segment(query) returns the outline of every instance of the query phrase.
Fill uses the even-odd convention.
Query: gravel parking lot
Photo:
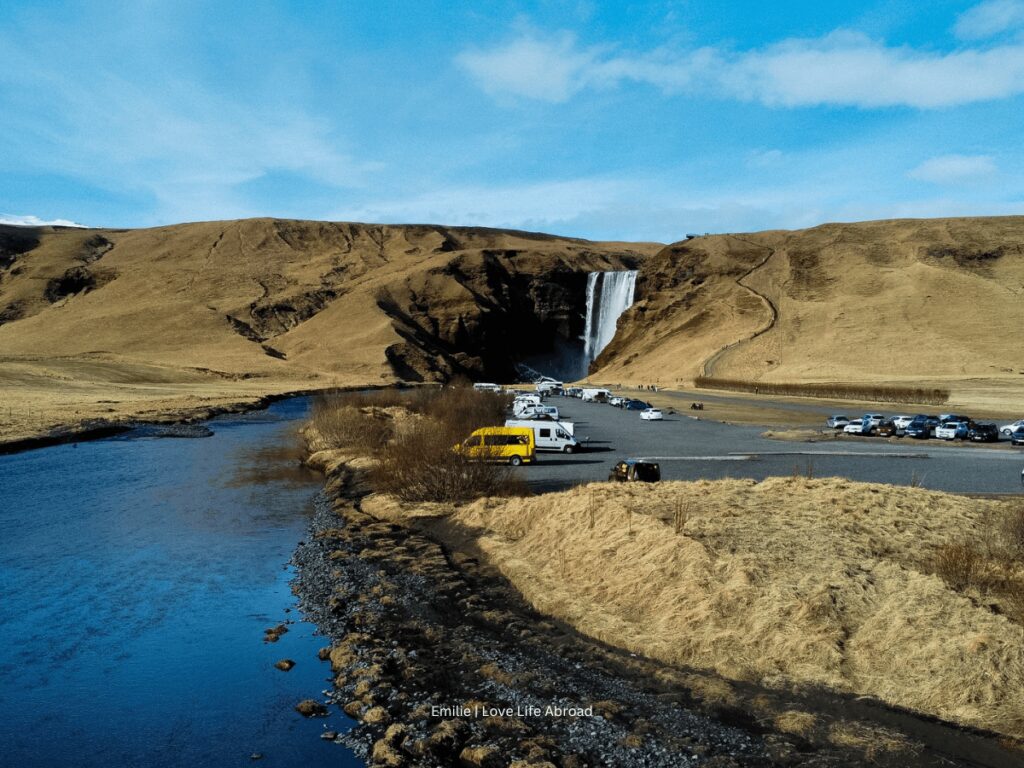
[[[965,493],[1021,493],[1024,450],[1004,442],[1000,448],[949,445],[938,441],[904,439],[895,443],[869,438],[820,443],[782,442],[761,437],[764,427],[737,426],[665,411],[665,421],[641,421],[638,411],[627,411],[604,404],[583,402],[575,398],[553,397],[546,402],[559,408],[561,419],[575,422],[577,439],[587,440],[587,450],[571,455],[540,453],[538,465],[520,469],[535,491],[559,490],[581,482],[604,481],[615,462],[626,457],[647,457],[659,460],[664,480],[718,479],[727,477],[761,479],[772,476],[813,473],[814,477],[843,476],[854,480],[908,485],[917,477],[925,488]]]

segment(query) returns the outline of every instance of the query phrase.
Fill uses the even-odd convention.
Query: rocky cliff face
[[[416,380],[445,379],[457,375],[501,381],[514,379],[516,361],[550,355],[578,344],[584,328],[587,273],[594,270],[633,268],[642,255],[635,251],[608,253],[582,247],[563,253],[507,249],[489,249],[458,255],[442,266],[381,290],[378,305],[387,313],[403,340],[387,348],[388,360],[401,378]]]

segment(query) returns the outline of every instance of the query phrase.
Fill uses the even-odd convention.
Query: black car
[[[981,442],[997,442],[999,439],[999,431],[997,425],[992,423],[985,423],[981,424],[973,423],[969,425],[968,434],[968,439],[972,441]]]
[[[1024,427],[1019,427],[1013,431],[1010,436],[1011,444],[1015,446],[1020,445],[1024,445]]]
[[[645,410],[652,407],[650,404],[642,400],[634,399],[626,402],[623,406],[624,410]]]
[[[661,480],[660,465],[656,462],[640,459],[626,459],[617,463],[609,473],[609,481],[628,482],[628,481],[657,482]]]
[[[941,424],[938,417],[929,415],[916,415],[908,425],[904,431],[906,436],[918,439],[928,439],[933,435],[935,428]]]

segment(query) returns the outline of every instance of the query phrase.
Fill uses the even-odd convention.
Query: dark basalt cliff
[[[442,267],[412,277],[379,293],[378,304],[393,320],[395,329],[404,340],[387,348],[387,356],[397,375],[408,380],[442,380],[458,375],[501,381],[513,379],[517,361],[572,355],[584,330],[587,273],[598,270],[634,268],[640,255],[628,252],[613,254],[584,250],[561,254],[486,249],[479,252],[458,255]]]

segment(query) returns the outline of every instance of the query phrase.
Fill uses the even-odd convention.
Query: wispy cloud
[[[487,93],[563,102],[587,88],[611,88],[628,81],[651,85],[668,93],[697,93],[782,107],[804,107],[826,105],[867,108],[904,107],[931,109],[1005,98],[1024,93],[1024,44],[962,49],[943,53],[903,46],[893,47],[854,31],[838,30],[822,38],[785,40],[759,49],[734,51],[719,47],[706,47],[679,52],[663,48],[641,53],[616,52],[608,48],[583,48],[566,32],[550,39],[527,32],[493,49],[465,51],[455,59]],[[525,70],[516,70],[517,59],[524,54],[529,63]]]
[[[186,55],[172,67],[154,53],[150,59],[145,46],[121,48],[107,63],[85,47],[88,36],[56,29],[51,36],[29,27],[20,34],[0,29],[0,97],[5,97],[6,113],[0,124],[0,143],[7,151],[6,165],[29,156],[34,170],[69,176],[100,189],[147,200],[164,221],[255,214],[242,186],[273,173],[293,174],[311,184],[347,190],[361,188],[380,165],[348,151],[335,123],[294,100],[285,89],[259,85],[268,74],[253,72],[245,94],[227,89],[190,70]],[[92,62],[80,68],[60,65],[72,51]],[[124,66],[125,56],[136,56],[135,66]]]
[[[979,40],[993,37],[1008,31],[1024,29],[1024,0],[988,0],[969,9],[959,16],[954,26],[954,33],[963,40]]]
[[[37,227],[42,226],[60,226],[82,228],[88,226],[64,219],[54,219],[48,220],[32,215],[16,215],[0,213],[0,224],[8,225]]]
[[[994,175],[998,171],[992,156],[982,155],[967,155],[951,154],[932,158],[925,161],[910,171],[908,175],[912,178],[938,184],[953,184],[974,181]]]

